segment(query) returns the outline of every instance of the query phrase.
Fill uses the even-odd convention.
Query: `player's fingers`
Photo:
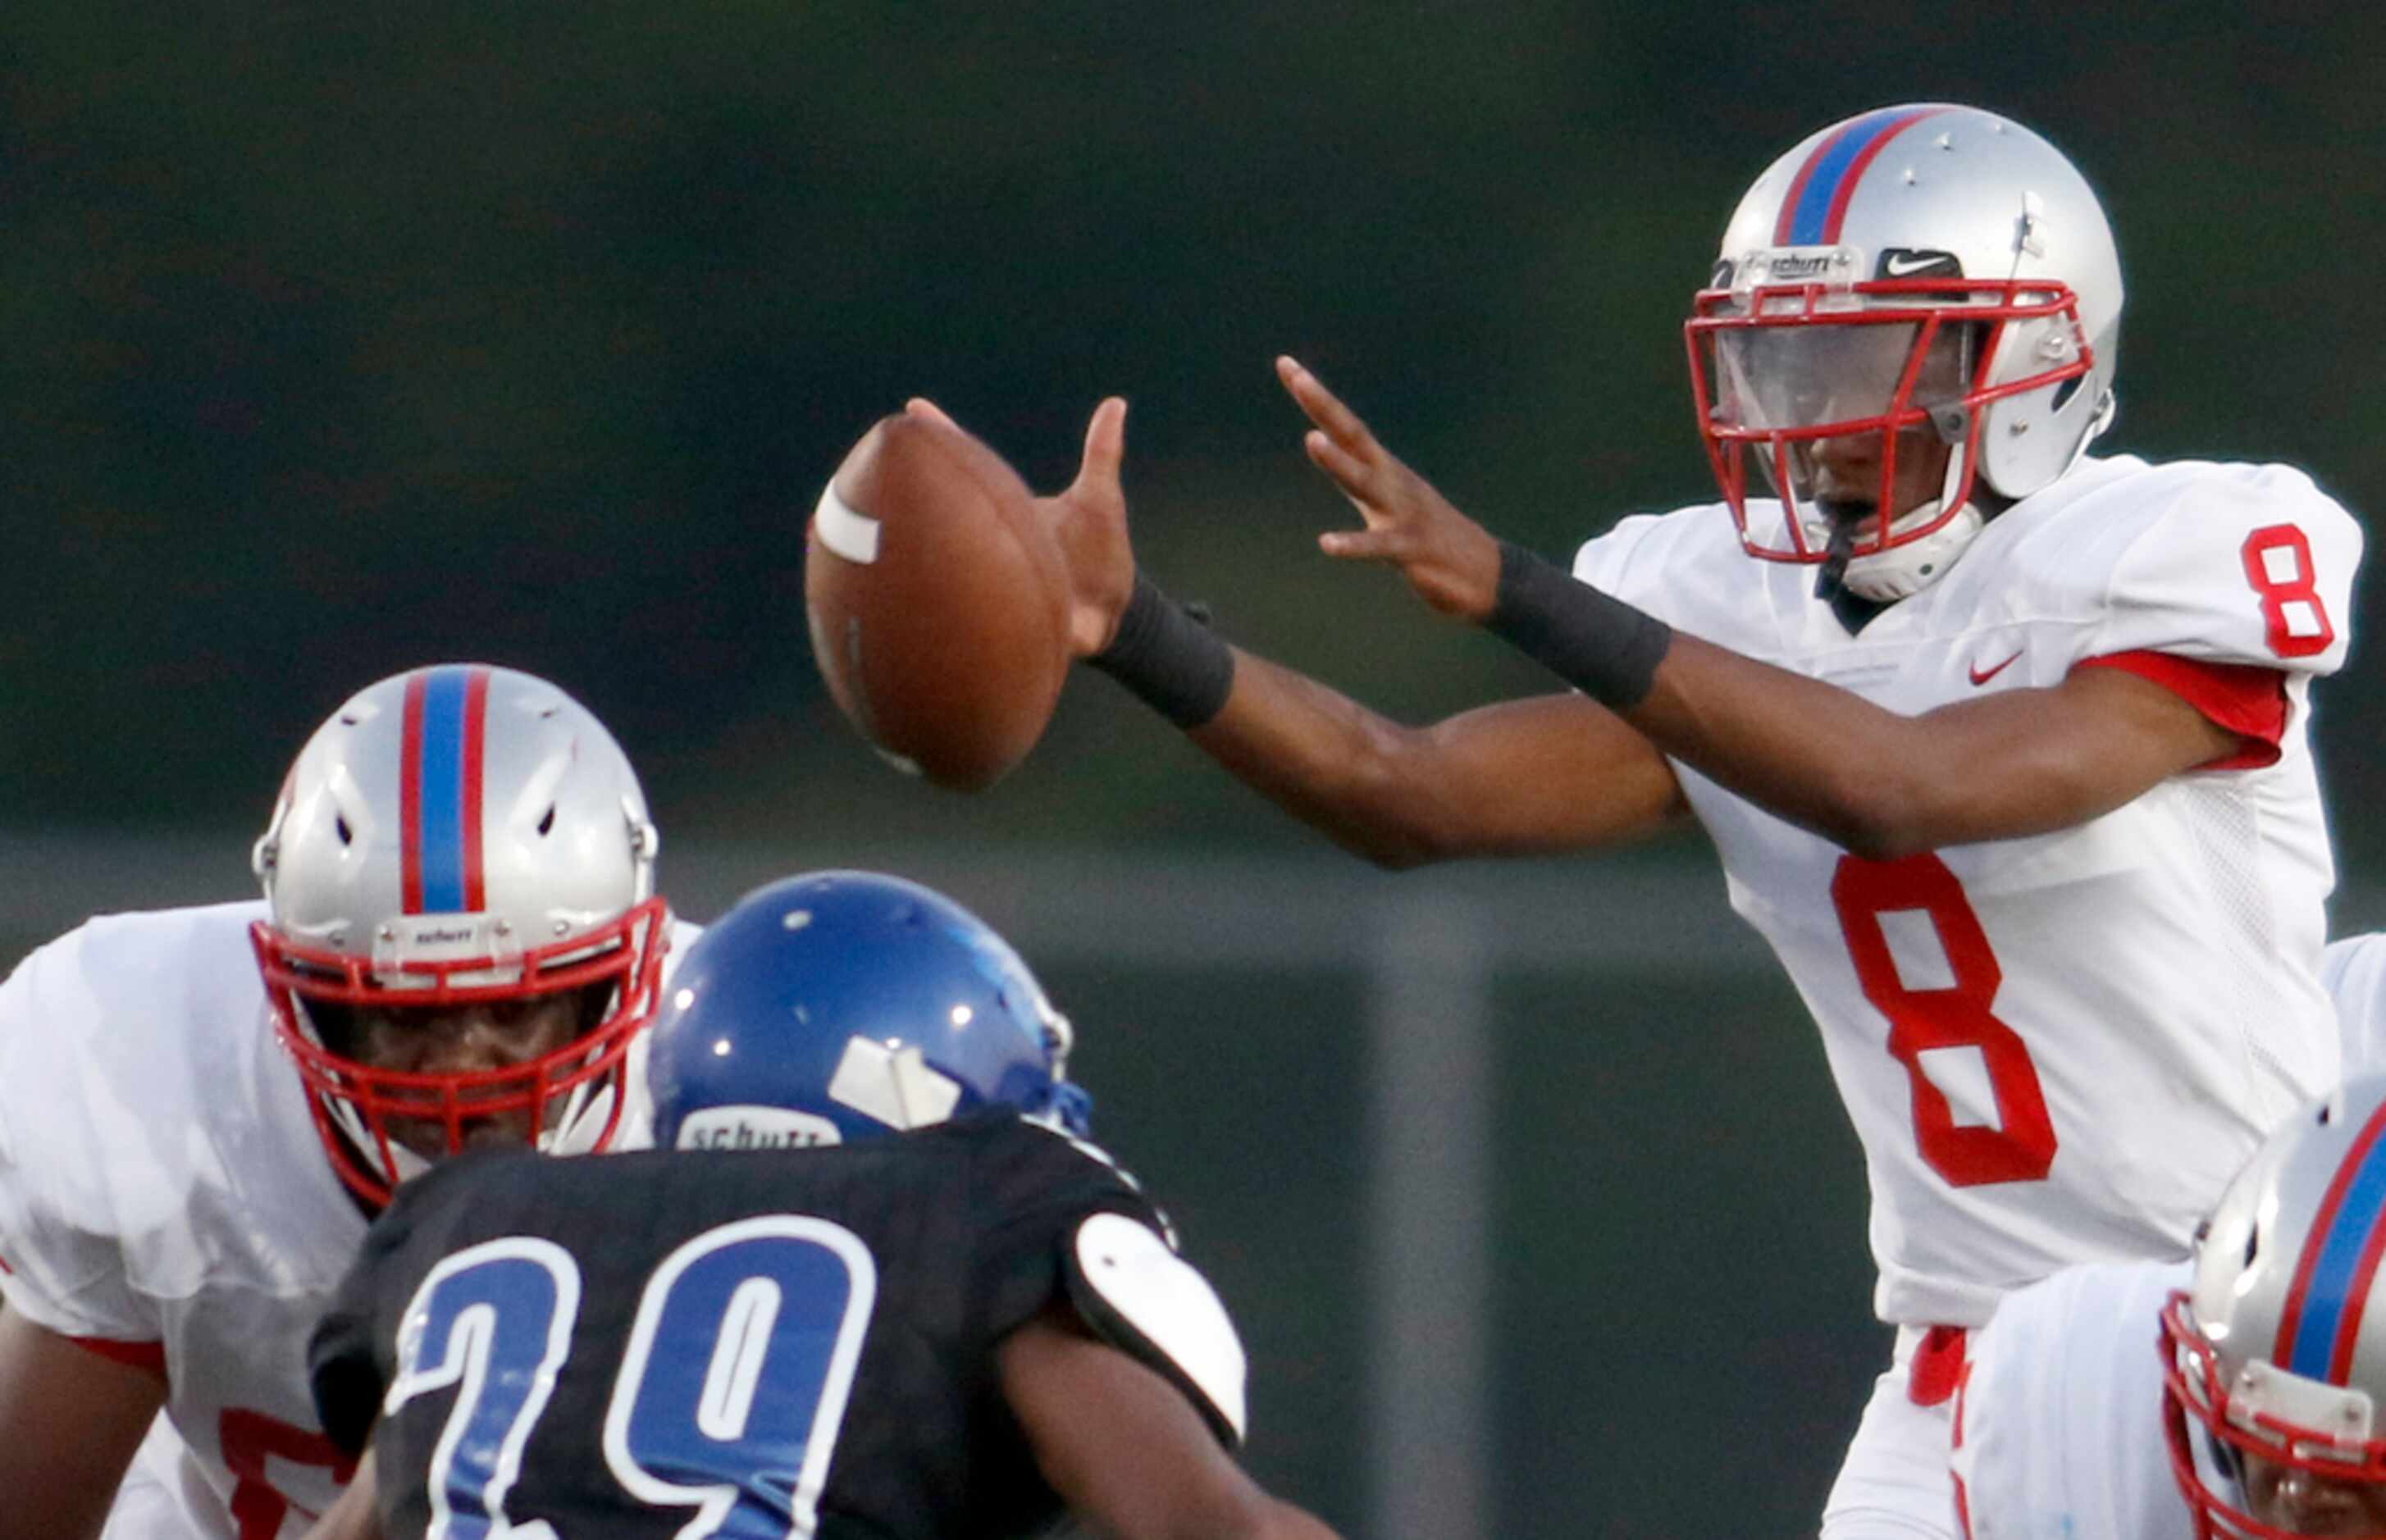
[[[1077,476],[1063,496],[1070,503],[1111,507],[1121,504],[1120,468],[1124,451],[1124,423],[1127,405],[1122,397],[1111,396],[1099,403],[1089,421]]]
[[[1098,470],[1114,481],[1124,454],[1124,425],[1128,405],[1123,397],[1110,396],[1099,404],[1089,422],[1082,458],[1081,480],[1086,473]]]
[[[1366,454],[1375,451],[1375,444],[1365,423],[1303,366],[1287,355],[1276,359],[1278,376],[1287,390],[1317,426],[1353,452]]]
[[[952,419],[937,406],[926,398],[915,396],[908,399],[905,405],[906,414],[948,427],[957,427]]]
[[[1395,545],[1388,537],[1371,530],[1342,530],[1321,532],[1317,538],[1319,546],[1323,553],[1335,558],[1393,562],[1399,559]]]
[[[1347,451],[1320,430],[1304,435],[1303,446],[1308,457],[1349,495],[1363,514],[1380,509],[1379,479],[1375,467]]]

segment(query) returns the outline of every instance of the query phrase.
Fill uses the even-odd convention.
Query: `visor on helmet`
[[[1713,419],[1718,427],[1757,432],[1868,428],[1961,400],[1970,385],[1978,357],[1977,328],[1962,325],[1931,327],[1926,341],[1923,324],[1912,320],[1726,331],[1714,333],[1718,394]]]
[[[2085,350],[2070,347],[2049,369],[1999,380],[1999,355],[2014,320],[2046,319],[2076,336],[2076,300],[2061,286],[1946,278],[1704,290],[1697,296],[1686,333],[1700,424],[1720,487],[1751,554],[1765,559],[1808,562],[1876,553],[1929,537],[1960,514],[1970,497],[1978,461],[1981,409],[1992,401],[2085,371]],[[1879,466],[1864,497],[1881,516],[1851,542],[1815,509],[1812,455],[1816,441],[1870,435]],[[1917,453],[1932,453],[1934,442],[1948,446],[1943,480],[1916,494],[1910,470]],[[1751,459],[1783,502],[1777,522],[1749,510]],[[1903,459],[1910,470],[1901,497],[1897,466]]]

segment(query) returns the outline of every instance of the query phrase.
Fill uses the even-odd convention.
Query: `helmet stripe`
[[[1893,137],[1914,122],[1940,109],[1933,106],[1884,108],[1853,119],[1818,144],[1800,168],[1778,213],[1774,238],[1776,245],[1808,245],[1834,244],[1839,240],[1848,204],[1865,169]]]
[[[487,682],[485,670],[444,666],[417,673],[408,683],[403,756],[413,796],[402,796],[406,851],[404,900],[407,913],[452,913],[483,908],[481,851],[481,767],[483,749]]]
[[[461,776],[462,830],[461,841],[465,910],[478,913],[486,908],[483,874],[483,803],[484,743],[490,671],[486,667],[474,667],[468,671],[464,714]]]
[[[2366,1297],[2386,1247],[2386,1104],[2371,1115],[2338,1168],[2317,1210],[2284,1305],[2272,1361],[2296,1374],[2342,1383],[2362,1318]]]
[[[419,671],[408,677],[404,697],[400,755],[400,833],[402,879],[401,913],[423,913],[421,895],[421,756],[426,675]]]

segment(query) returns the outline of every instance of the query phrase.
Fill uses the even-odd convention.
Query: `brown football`
[[[989,786],[1023,760],[1046,729],[1070,665],[1065,568],[1058,545],[1036,517],[1031,492],[1015,470],[986,444],[956,428],[919,417],[897,414],[877,421],[848,453],[819,501],[809,528],[805,597],[814,657],[836,704],[867,741],[898,768],[953,790]]]

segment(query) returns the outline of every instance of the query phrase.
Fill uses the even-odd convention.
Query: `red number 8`
[[[2241,549],[2244,573],[2260,598],[2269,647],[2279,657],[2299,657],[2322,652],[2334,641],[2335,632],[2316,587],[2317,576],[2308,539],[2299,526],[2279,523],[2252,531]],[[2292,575],[2283,581],[2273,575],[2267,554],[2282,550],[2292,554]],[[2291,603],[2303,612],[2290,612]]]
[[[1890,863],[1841,857],[1832,880],[1831,895],[1865,997],[1891,1023],[1886,1046],[1909,1075],[1916,1145],[1926,1163],[1953,1186],[2045,1179],[2058,1146],[2036,1070],[2022,1038],[1990,1010],[2003,973],[1958,880],[1935,854],[1926,853]],[[1984,1058],[2000,1126],[1957,1126],[1945,1094],[1924,1073],[1919,1056],[1928,1050],[1975,1047]],[[1953,974],[1952,988],[1911,989],[1901,978],[1879,920],[1883,912],[1926,912]]]

